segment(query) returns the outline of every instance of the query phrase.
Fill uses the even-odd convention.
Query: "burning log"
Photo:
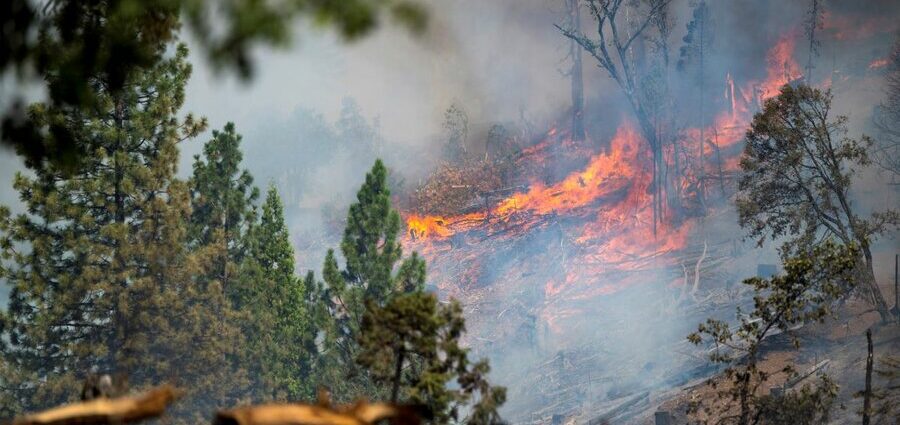
[[[112,398],[100,398],[88,401],[61,406],[13,420],[12,425],[96,425],[132,423],[162,415],[167,407],[180,396],[180,392],[167,384],[153,389],[139,396]]]
[[[212,425],[367,425],[386,420],[395,425],[418,425],[421,421],[419,415],[414,412],[412,408],[380,403],[369,404],[365,402],[359,402],[352,405],[331,407],[327,405],[291,404],[270,404],[242,407],[218,412]]]

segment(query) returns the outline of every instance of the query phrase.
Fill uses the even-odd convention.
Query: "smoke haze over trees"
[[[754,1],[422,0],[422,11],[391,0],[354,20],[331,2],[306,2],[269,26],[255,27],[244,0],[207,22],[191,22],[193,1],[155,2],[176,8],[161,16],[184,19],[183,31],[162,22],[158,48],[123,65],[125,77],[93,67],[75,76],[78,99],[55,96],[61,80],[41,80],[66,64],[62,57],[19,75],[14,71],[37,60],[32,56],[3,56],[2,112],[17,112],[15,100],[37,105],[3,130],[13,139],[39,127],[42,145],[24,137],[0,147],[0,312],[0,392],[0,417],[68,400],[85,373],[126,372],[134,389],[165,381],[194,386],[174,415],[187,421],[196,413],[249,402],[314,400],[323,382],[340,403],[362,396],[425,405],[439,421],[528,422],[643,420],[683,386],[719,372],[708,360],[708,340],[689,348],[683,336],[709,317],[705,337],[730,342],[738,332],[759,351],[760,369],[734,369],[769,395],[764,363],[783,354],[799,364],[830,350],[850,353],[862,322],[875,328],[876,349],[892,347],[893,262],[897,249],[896,115],[900,4],[888,1]],[[809,320],[773,320],[777,329],[804,325],[801,350],[753,327],[778,300],[753,311],[755,297],[821,283],[804,278],[824,269],[796,269],[830,238],[857,251],[854,290],[828,300],[846,326],[823,331]],[[743,394],[757,412],[852,403],[848,366],[831,375],[840,388],[790,392],[786,398]],[[78,53],[81,46],[50,40],[48,46]],[[75,2],[59,1],[42,23]],[[101,56],[118,45],[101,37]],[[853,408],[835,413],[840,421],[854,414]],[[66,158],[84,151],[75,167]]]

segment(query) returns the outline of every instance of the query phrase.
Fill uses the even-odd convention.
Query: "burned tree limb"
[[[12,425],[96,425],[132,423],[162,415],[167,407],[179,396],[179,391],[170,386],[162,386],[151,390],[139,396],[121,397],[112,399],[100,398],[84,402],[70,404],[54,408],[13,420]]]
[[[699,288],[700,278],[700,274],[702,263],[706,257],[708,248],[708,245],[706,241],[704,241],[704,247],[703,251],[701,255],[698,259],[695,265],[694,274],[694,282],[691,291],[691,295],[695,302],[697,301],[696,294]]]

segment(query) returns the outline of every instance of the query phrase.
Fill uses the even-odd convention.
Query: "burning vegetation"
[[[180,111],[191,69],[186,46],[173,43],[183,14],[212,59],[250,74],[246,50],[255,42],[283,43],[289,17],[308,14],[353,38],[372,28],[382,9],[415,32],[424,30],[428,11],[416,2],[359,0],[339,6],[329,0],[282,11],[248,0],[224,16],[236,32],[227,40],[205,37],[204,8],[177,1],[154,6],[88,7],[72,1],[53,2],[44,15],[16,1],[17,15],[3,30],[15,32],[38,23],[40,44],[25,29],[0,65],[37,73],[50,95],[24,113],[10,105],[2,140],[17,148],[29,171],[12,182],[24,208],[0,207],[0,283],[12,289],[0,319],[0,415],[16,424],[128,423],[158,417],[170,424],[212,419],[217,424],[305,424],[436,423],[561,425],[722,423],[761,424],[883,423],[897,417],[900,295],[885,284],[900,222],[895,187],[884,188],[886,174],[896,185],[900,111],[900,40],[885,51],[897,20],[878,15],[873,2],[851,7],[812,0],[773,16],[750,5],[699,1],[559,0],[552,35],[566,46],[562,72],[571,106],[535,124],[521,108],[518,122],[471,116],[464,101],[454,101],[441,116],[440,146],[429,146],[429,171],[413,185],[413,174],[375,156],[401,157],[353,102],[347,100],[334,127],[318,118],[314,134],[338,145],[338,156],[309,155],[329,167],[332,160],[371,167],[351,201],[329,192],[319,241],[302,241],[311,249],[296,251],[290,220],[315,197],[296,189],[285,203],[280,195],[308,170],[282,170],[263,198],[243,162],[242,137],[232,123],[212,132],[186,178],[178,174],[179,143],[206,133],[208,122]],[[99,375],[126,376],[144,396],[120,396],[86,385],[79,403],[74,387]],[[879,103],[872,115],[876,140],[845,113]],[[877,101],[855,91],[877,80],[889,93]],[[297,273],[312,248],[322,268]],[[72,33],[99,44],[86,50]],[[273,23],[257,30],[249,16]],[[102,61],[132,49],[119,63]],[[830,72],[821,52],[831,49]],[[836,51],[854,59],[839,63]]]

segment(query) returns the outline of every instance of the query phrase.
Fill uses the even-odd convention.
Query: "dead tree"
[[[873,355],[873,350],[872,333],[871,328],[866,331],[867,345],[866,374],[865,379],[864,402],[862,416],[862,425],[870,425],[871,402],[872,396],[872,375],[874,358]]]
[[[586,4],[597,26],[596,41],[576,28],[556,26],[562,34],[574,41],[593,57],[623,91],[639,124],[641,132],[651,149],[653,162],[653,181],[657,183],[662,157],[662,151],[657,133],[657,129],[640,93],[639,63],[635,59],[632,49],[635,42],[648,35],[646,30],[657,23],[660,16],[666,8],[670,0],[659,0],[650,2],[642,9],[643,3],[635,3],[623,0],[586,0]],[[654,234],[659,216],[657,201],[660,197],[661,185],[654,184]],[[628,25],[629,17],[638,17],[634,25]]]
[[[894,43],[888,58],[888,62],[884,78],[885,84],[885,98],[877,107],[873,119],[880,134],[871,156],[874,163],[890,176],[890,184],[896,188],[900,188],[900,36],[899,34]]]
[[[812,84],[812,71],[814,68],[814,60],[819,54],[820,43],[816,37],[816,30],[823,28],[824,9],[820,0],[812,0],[807,14],[807,18],[804,24],[805,33],[809,43],[808,59],[805,70],[806,72],[805,79],[808,84]]]
[[[583,75],[582,52],[580,47],[575,40],[570,40],[569,52],[566,58],[571,60],[571,68],[563,74],[570,78],[571,86],[572,108],[572,139],[576,141],[582,141],[585,139],[584,114],[584,90]],[[567,27],[571,28],[575,31],[580,32],[580,0],[565,0],[567,19]]]
[[[708,142],[706,131],[707,122],[706,111],[706,59],[712,43],[712,32],[709,8],[705,1],[701,1],[693,5],[692,19],[687,25],[687,32],[683,39],[684,44],[680,49],[680,56],[677,66],[678,70],[690,75],[690,79],[697,88],[697,93],[699,121],[698,159],[696,163],[698,194],[698,201],[705,212],[706,208],[706,170],[705,166],[707,161],[705,146]]]

